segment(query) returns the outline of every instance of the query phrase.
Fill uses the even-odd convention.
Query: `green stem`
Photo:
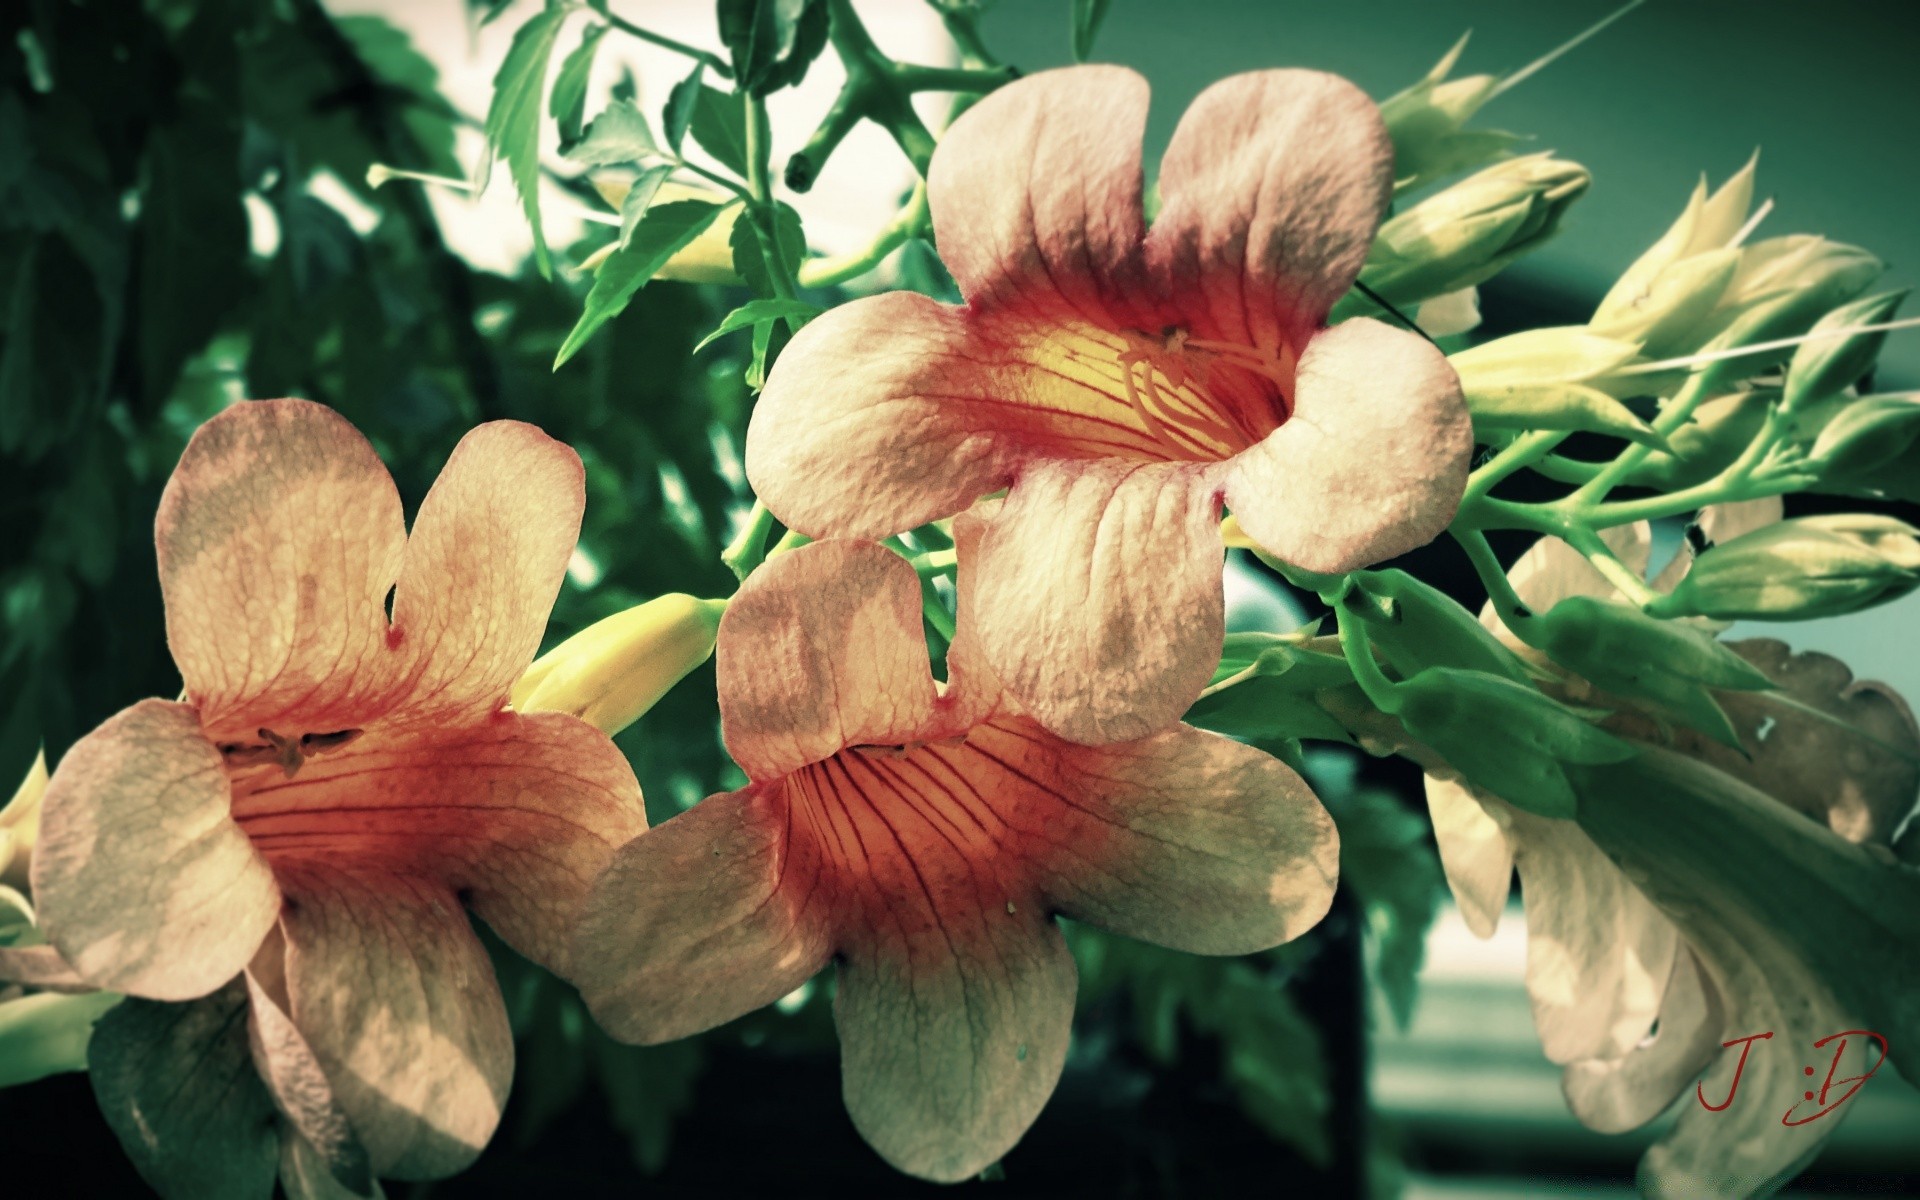
[[[910,238],[925,230],[928,214],[926,186],[921,182],[904,208],[866,247],[849,255],[806,262],[799,270],[798,283],[805,288],[837,286],[871,271]]]
[[[915,556],[910,560],[916,571],[924,579],[929,579],[954,572],[957,567],[957,551],[950,549],[938,551],[932,551]]]
[[[751,202],[754,198],[750,191],[737,182],[692,162],[683,159],[678,161],[677,168],[692,173],[721,187],[734,194],[739,199]]]
[[[1604,501],[1611,490],[1630,476],[1654,451],[1649,445],[1637,443],[1627,447],[1617,458],[1602,467],[1596,475],[1564,500],[1568,506],[1592,506]],[[1651,423],[1654,430],[1664,438],[1669,437],[1689,420],[1694,410],[1707,398],[1706,375],[1695,375],[1688,380]]]
[[[638,39],[674,52],[698,61],[724,79],[733,79],[733,74],[730,65],[723,59],[709,52],[654,32],[631,22],[610,12],[601,12],[609,24],[625,33]]]
[[[763,502],[756,499],[752,512],[739,534],[721,553],[721,560],[733,573],[741,583],[766,559],[766,540],[774,523],[773,515]]]
[[[1464,549],[1503,624],[1527,641],[1521,629],[1535,613],[1514,589],[1506,572],[1500,565],[1483,533],[1478,530],[1455,530],[1452,535]]]
[[[961,52],[962,61],[970,66],[981,68],[997,66],[997,60],[988,49],[978,29],[978,11],[969,4],[947,4],[931,0],[933,6],[939,13],[949,35]]]
[[[1340,645],[1352,671],[1356,682],[1370,701],[1383,712],[1398,713],[1400,705],[1395,693],[1398,686],[1386,678],[1375,658],[1365,626],[1365,620],[1343,599],[1333,605],[1337,620]]]
[[[1523,435],[1515,439],[1470,475],[1462,504],[1463,509],[1471,507],[1474,502],[1486,496],[1500,482],[1544,457],[1569,436],[1566,432],[1542,431]]]
[[[900,63],[892,65],[892,73],[900,86],[910,93],[929,91],[964,93],[982,93],[989,92],[1013,80],[1017,74],[1010,68],[951,68]]]
[[[923,601],[922,609],[924,618],[951,645],[956,635],[956,622],[953,614],[949,612],[931,577],[922,577],[921,582]]]
[[[1632,603],[1643,608],[1659,598],[1658,594],[1634,571],[1619,559],[1598,535],[1588,526],[1578,525],[1564,532],[1565,540],[1586,557],[1590,563]]]

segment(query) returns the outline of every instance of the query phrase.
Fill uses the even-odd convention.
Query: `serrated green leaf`
[[[818,306],[804,301],[773,298],[754,300],[731,311],[714,330],[709,333],[696,344],[691,353],[696,354],[721,337],[748,327],[789,317],[796,317],[807,321],[822,311]]]
[[[1094,43],[1110,6],[1110,0],[1074,0],[1072,12],[1072,50],[1076,62],[1086,62],[1091,55]]]
[[[598,43],[609,27],[598,23],[585,26],[579,46],[566,57],[555,79],[549,102],[549,111],[558,125],[563,153],[581,138],[587,90]]]
[[[697,61],[688,76],[674,85],[669,94],[668,101],[662,115],[664,136],[668,147],[676,154],[680,153],[697,104],[700,98],[705,64]]]
[[[757,296],[766,297],[779,294],[768,263],[764,240],[757,221],[740,220],[735,223],[729,241],[735,271]],[[806,252],[805,234],[799,214],[787,204],[780,203],[775,207],[774,227],[779,246],[782,274],[787,281],[793,280]]]
[[[644,169],[632,182],[622,203],[619,245],[624,248],[631,243],[633,233],[649,209],[662,184],[668,179],[674,169],[672,165],[663,163]]]
[[[207,997],[180,1005],[129,997],[99,1020],[88,1049],[89,1075],[102,1113],[143,1178],[164,1196],[216,1200],[268,1200],[278,1171],[277,1111],[255,1068],[247,1036],[247,993],[238,981]]]
[[[747,176],[747,157],[745,116],[738,99],[703,84],[696,84],[697,89],[688,128],[693,140],[719,163],[742,179]]]
[[[551,277],[551,263],[539,212],[539,136],[541,103],[551,58],[563,25],[572,11],[564,8],[540,12],[519,28],[494,82],[494,90],[485,126],[487,149],[473,178],[477,190],[485,187],[496,159],[505,159],[532,231],[536,264],[543,277]]]
[[[670,258],[712,224],[726,206],[702,201],[679,201],[650,208],[635,229],[628,244],[617,249],[600,268],[582,314],[559,351],[554,364],[555,371],[573,356],[600,327],[624,310],[634,294],[649,281]]]
[[[757,97],[800,82],[814,59],[823,51],[828,35],[828,13],[822,0],[718,0],[717,16],[722,42],[728,47],[738,88]]]
[[[615,101],[597,115],[582,137],[563,151],[567,159],[587,165],[611,165],[637,163],[663,157],[644,114],[631,101]]]

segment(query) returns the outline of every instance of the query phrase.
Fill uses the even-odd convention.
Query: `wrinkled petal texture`
[[[342,748],[310,758],[292,779],[270,764],[241,776],[232,811],[241,828],[278,872],[316,861],[429,879],[459,895],[518,951],[564,975],[572,922],[591,882],[618,847],[645,830],[644,812],[629,764],[607,737],[565,714],[499,713],[478,724],[444,730],[374,729]]]
[[[1102,462],[1077,471],[1061,463],[1037,467],[1021,480],[981,538],[969,611],[963,612],[991,669],[1035,718],[1068,739],[1089,744],[1134,739],[1174,724],[1210,679],[1225,625],[1217,499],[1206,467]]]
[[[210,993],[241,973],[280,911],[280,893],[266,861],[229,814],[230,791],[221,756],[203,737],[193,709],[186,705],[148,699],[120,713],[66,751],[47,788],[40,840],[31,871],[40,921],[48,938],[83,977],[101,987],[159,1000],[187,1000]]]
[[[1300,361],[1292,417],[1262,441],[1234,458],[1226,482],[1226,501],[1246,533],[1273,555],[1310,571],[1339,574],[1401,554],[1430,542],[1452,521],[1465,488],[1474,442],[1457,375],[1437,348],[1414,334],[1359,317],[1314,337]]]
[[[1571,1111],[1585,1126],[1609,1134],[1628,1132],[1658,1117],[1719,1055],[1727,1030],[1725,1008],[1692,950],[1683,944],[1676,956],[1660,1007],[1656,1026],[1644,1040],[1616,1057],[1585,1059],[1566,1064],[1561,1086]]]
[[[497,1124],[512,1073],[513,1043],[492,965],[453,893],[442,885],[403,876],[305,863],[282,868],[289,904],[281,925],[287,942],[286,979],[291,1018],[308,1042],[379,1176],[404,1179],[438,1178],[463,1169],[483,1148]]]
[[[322,405],[295,399],[237,404],[205,423],[190,441],[163,494],[156,521],[156,543],[170,646],[191,699],[209,730],[222,735],[281,725],[293,713],[313,716],[328,730],[357,727],[392,704],[403,684],[403,665],[388,651],[385,597],[400,569],[406,538],[399,495],[371,445],[346,419]]]
[[[1492,937],[1511,891],[1515,855],[1508,835],[1511,809],[1503,802],[1469,788],[1466,784],[1429,775],[1425,779],[1425,792],[1438,850],[1449,887],[1467,926],[1476,937],[1484,939]]]

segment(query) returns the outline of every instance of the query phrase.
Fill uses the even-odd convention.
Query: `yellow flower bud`
[[[725,601],[705,600],[678,593],[663,596],[599,621],[553,648],[534,662],[512,689],[512,707],[521,712],[560,711],[579,717],[612,736],[642,716],[681,679],[711,656]]]
[[[1920,531],[1894,518],[1868,514],[1834,514],[1786,520],[1724,542],[1704,553],[1673,591],[1647,609],[1658,616],[1698,615],[1724,620],[1752,618],[1791,620],[1843,615],[1900,597],[1920,585]]]
[[[1665,358],[1673,326],[1695,324],[1715,304],[1731,280],[1740,258],[1734,248],[1748,224],[1757,157],[1709,196],[1704,176],[1696,187],[1684,212],[1669,230],[1623,274],[1598,307],[1590,324],[1597,334],[1648,344],[1650,355]]]
[[[37,755],[33,765],[6,806],[0,809],[0,884],[26,888],[29,868],[39,829],[42,799],[49,778],[43,751]]]
[[[1521,332],[1450,355],[1477,431],[1485,433],[1538,429],[1581,430],[1611,434],[1655,446],[1663,444],[1655,431],[1606,390],[1605,376],[1639,357],[1639,345],[1598,336],[1581,327],[1559,327]]]
[[[1453,173],[1502,156],[1519,138],[1505,131],[1466,130],[1464,126],[1500,85],[1497,77],[1485,74],[1446,79],[1468,44],[1464,35],[1424,78],[1380,104],[1380,112],[1394,146],[1396,191],[1409,191]]]

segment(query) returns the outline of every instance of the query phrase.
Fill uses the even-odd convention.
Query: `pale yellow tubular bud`
[[[725,601],[705,600],[682,594],[669,594],[601,620],[558,645],[533,663],[514,687],[511,698],[513,708],[523,712],[558,711],[577,716],[612,736],[630,725],[657,703],[674,685],[711,656]]]
[[[1707,187],[1704,177],[1693,192],[1685,210],[1669,229],[1623,273],[1598,306],[1592,323],[1597,329],[1618,323],[1624,311],[1642,308],[1659,275],[1694,251],[1695,232],[1707,201]]]
[[[1748,229],[1758,154],[1710,195],[1704,176],[1695,188],[1683,213],[1661,238],[1626,271],[1601,301],[1590,324],[1596,332],[1644,341],[1652,353],[1659,353],[1702,319],[1726,293],[1743,259],[1735,247]]]
[[[29,771],[6,806],[0,809],[0,883],[17,888],[26,888],[31,858],[39,830],[42,800],[49,778],[44,752],[39,752]]]
[[[1694,253],[1731,246],[1747,226],[1751,212],[1758,158],[1757,150],[1746,164],[1709,197],[1701,207],[1688,251]]]
[[[715,221],[682,250],[672,256],[652,278],[697,283],[739,284],[740,278],[733,268],[731,238],[740,209],[736,206],[721,213]],[[670,180],[660,184],[650,204],[657,205],[692,199],[724,204],[732,198],[711,189]],[[634,177],[607,171],[594,177],[592,185],[600,196],[614,211],[622,210]],[[595,273],[614,251],[617,243],[609,243],[584,259],[576,268],[583,273]]]
[[[1531,330],[1497,339],[1448,356],[1466,387],[1470,382],[1486,386],[1581,381],[1597,378],[1633,361],[1641,349],[1636,342],[1605,337],[1577,325]]]

